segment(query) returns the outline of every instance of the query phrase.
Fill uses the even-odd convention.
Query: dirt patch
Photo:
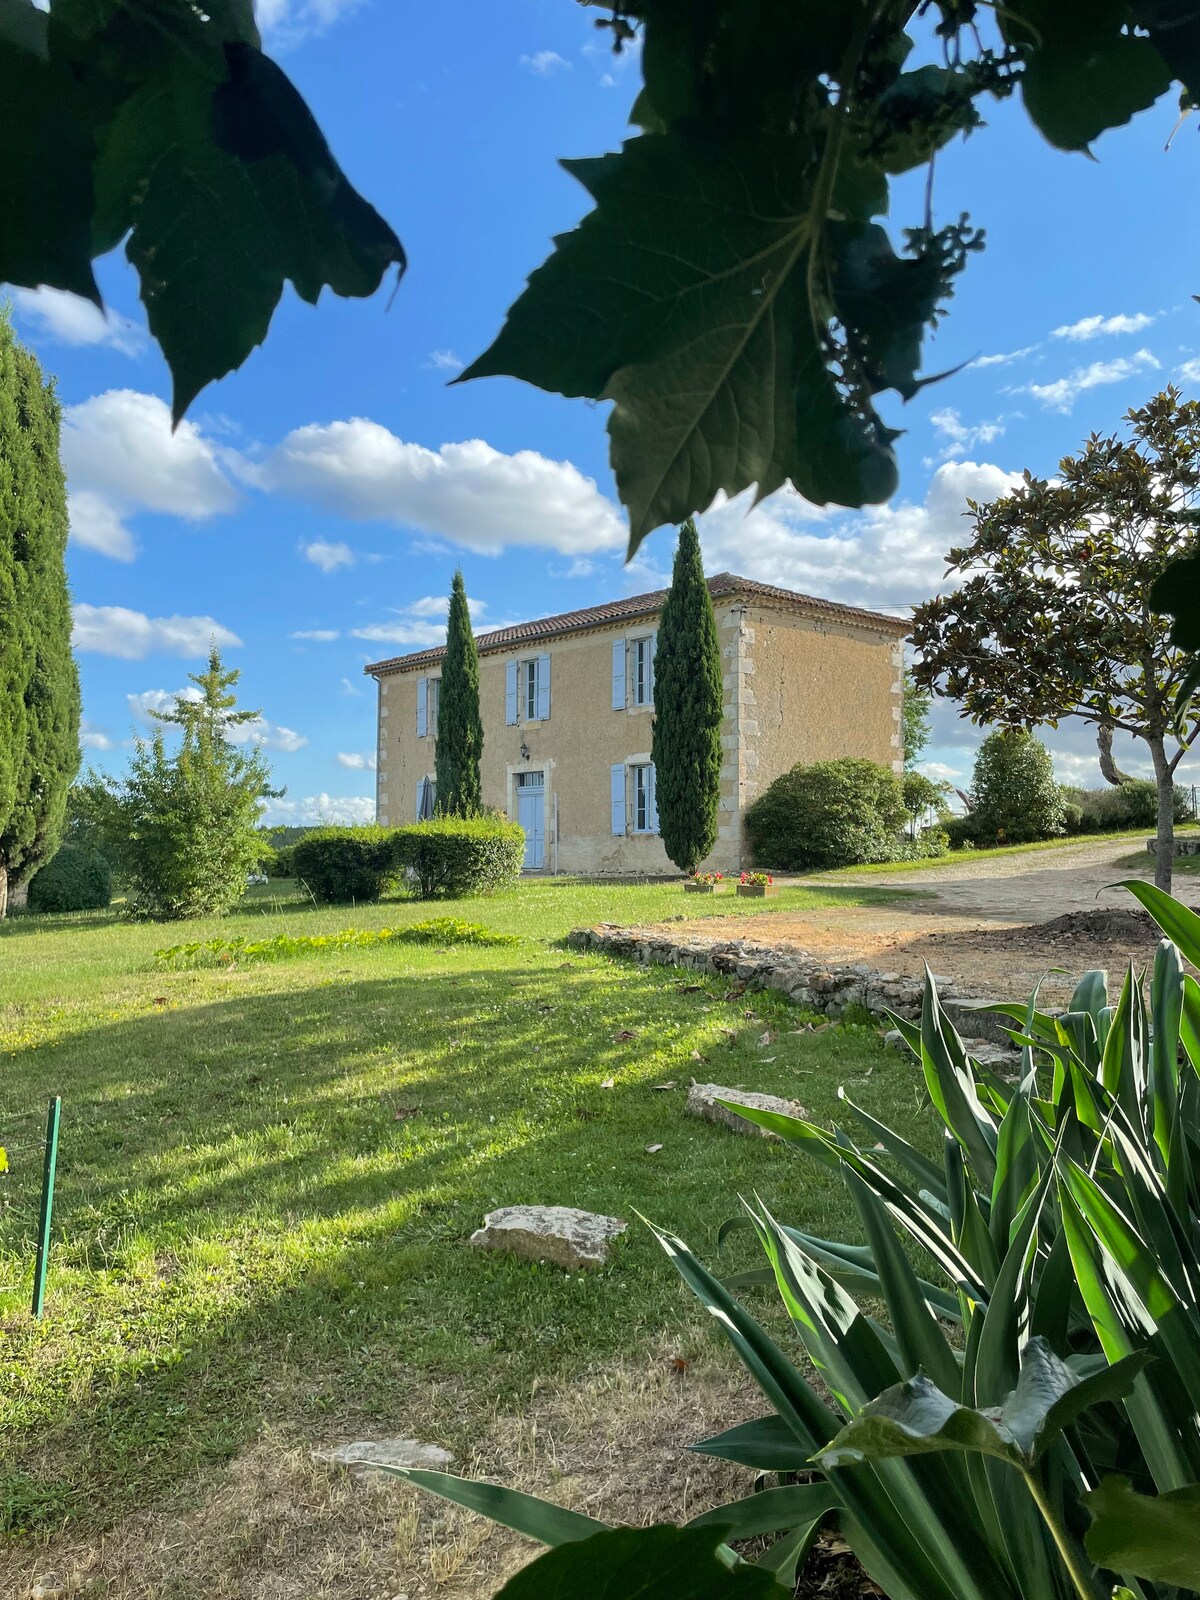
[[[283,1434],[263,1436],[186,1502],[137,1514],[91,1542],[70,1537],[0,1557],[0,1593],[23,1600],[37,1581],[65,1596],[128,1600],[432,1600],[488,1600],[537,1550],[530,1542],[377,1472],[355,1478],[311,1462],[309,1448],[330,1442],[325,1438],[300,1441]],[[753,1489],[752,1472],[686,1451],[689,1444],[765,1411],[762,1395],[721,1353],[680,1367],[665,1348],[639,1364],[628,1363],[575,1384],[545,1387],[516,1415],[497,1415],[482,1431],[474,1458],[456,1470],[491,1478],[615,1523],[677,1522]],[[841,1597],[846,1589],[824,1586],[810,1593]],[[817,1570],[832,1571],[833,1551]]]
[[[1096,944],[1114,944],[1122,946],[1156,940],[1160,937],[1157,927],[1145,911],[1126,909],[1105,909],[1086,912],[1072,912],[1043,923],[1014,931],[1014,937],[1021,932],[1039,942],[1056,942],[1080,940]]]

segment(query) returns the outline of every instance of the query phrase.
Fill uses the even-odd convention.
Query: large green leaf
[[[1124,31],[1129,12],[1124,0],[1009,0],[998,14],[1009,40],[1027,49],[1027,64],[1022,79],[1022,93],[1029,115],[1050,143],[1064,150],[1085,150],[1105,130],[1128,122],[1134,114],[1149,107],[1169,88],[1172,76],[1161,56],[1148,39]]]
[[[1166,937],[1178,946],[1185,959],[1193,965],[1200,965],[1200,916],[1164,891],[1140,879],[1124,880],[1113,886],[1127,888],[1143,906]]]
[[[855,505],[888,499],[898,483],[890,433],[872,412],[846,402],[829,370],[825,329],[835,311],[831,300],[814,303],[811,258],[829,223],[816,186],[820,151],[799,136],[740,139],[674,131],[631,139],[618,154],[564,164],[597,204],[574,232],[557,238],[555,254],[532,275],[494,344],[460,376],[462,380],[506,373],[562,394],[612,400],[612,464],[631,523],[631,553],[652,529],[706,509],[721,490],[732,496],[755,484],[760,498],[790,481],[813,503]],[[913,317],[901,307],[908,287],[901,270],[917,263],[888,262],[878,229],[839,241],[840,280],[847,296],[870,288],[893,296],[891,327],[870,354],[873,369],[895,375],[912,351]],[[849,194],[864,224],[881,194]]]
[[[794,1430],[778,1415],[772,1414],[737,1426],[721,1434],[689,1446],[692,1451],[731,1461],[758,1471],[792,1472],[805,1470],[810,1465],[811,1451],[798,1442]]]
[[[819,1522],[840,1503],[837,1491],[827,1482],[789,1485],[768,1489],[721,1506],[689,1520],[688,1526],[717,1527],[723,1530],[723,1537],[728,1540],[748,1538],[802,1526],[807,1527]]]
[[[550,1551],[523,1569],[500,1590],[496,1600],[785,1600],[786,1593],[774,1574],[765,1568],[736,1561],[732,1566],[719,1555],[719,1530],[693,1527],[677,1528],[669,1525],[642,1529],[624,1528],[601,1533],[581,1542]]]
[[[950,1451],[967,1451],[996,1458],[1022,1470],[1032,1469],[1064,1430],[1092,1405],[1125,1397],[1150,1356],[1148,1351],[1141,1352],[1080,1382],[1043,1340],[1035,1338],[1026,1346],[1017,1387],[998,1407],[984,1412],[951,1399],[922,1373],[878,1396],[817,1457],[826,1470],[893,1457]]]
[[[1094,1520],[1084,1540],[1089,1556],[1100,1566],[1132,1576],[1200,1591],[1200,1483],[1152,1497],[1137,1493],[1127,1480],[1111,1476],[1082,1497]]]
[[[176,420],[201,388],[241,364],[266,333],[286,280],[310,303],[327,287],[342,296],[369,296],[392,264],[403,270],[405,254],[394,232],[348,183],[304,101],[284,73],[259,47],[250,0],[216,0],[207,7],[171,0],[55,0],[44,28],[44,49],[30,49],[27,0],[0,0],[0,281],[71,289],[100,303],[90,263],[127,237],[127,255],[138,271],[148,320],[172,371]]]

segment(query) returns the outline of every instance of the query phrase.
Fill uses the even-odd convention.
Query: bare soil
[[[833,962],[867,962],[878,970],[919,976],[926,965],[964,992],[992,998],[1023,998],[1039,980],[1048,1003],[1065,1001],[1082,972],[1099,966],[1119,976],[1130,962],[1144,967],[1153,957],[1158,931],[1117,881],[1135,875],[1127,863],[1136,846],[1127,840],[989,859],[984,854],[923,872],[804,879],[806,883],[866,884],[915,890],[914,898],[879,906],[837,906],[804,913],[766,912],[752,919],[715,917],[669,924],[672,937],[718,942],[745,937],[764,945],[798,948]],[[1185,877],[1176,882],[1176,895],[1190,905],[1197,900],[1197,880]],[[1149,853],[1140,875],[1153,875]]]

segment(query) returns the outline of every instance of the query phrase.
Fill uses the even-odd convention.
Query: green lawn
[[[1064,837],[1021,844],[963,851],[952,851],[939,856],[901,862],[869,863],[840,869],[835,873],[838,881],[883,875],[920,873],[931,868],[974,862],[985,862],[997,858],[1063,850],[1075,847],[1128,840],[1143,842],[1143,859],[1149,859],[1149,853],[1144,851],[1144,841],[1153,836],[1153,827],[1102,833],[1077,834]],[[1177,824],[1176,833],[1195,833],[1196,823]],[[820,873],[812,875],[826,877],[832,874]]]
[[[777,999],[567,952],[558,941],[576,923],[653,919],[684,911],[680,888],[537,882],[492,899],[433,907],[523,936],[514,948],[382,946],[228,970],[160,971],[153,953],[182,939],[376,927],[423,919],[431,908],[407,902],[327,910],[265,894],[221,923],[163,927],[115,920],[14,918],[0,933],[0,1134],[12,1166],[0,1183],[0,1322],[6,1377],[0,1397],[0,1504],[10,1533],[48,1535],[63,1524],[104,1529],[131,1509],[185,1500],[258,1436],[317,1440],[335,1414],[344,1437],[409,1419],[428,1436],[468,1452],[479,1419],[526,1396],[540,1375],[582,1373],[669,1335],[684,1349],[712,1337],[634,1211],[673,1227],[711,1255],[715,1228],[754,1189],[784,1216],[820,1233],[854,1231],[841,1185],[785,1150],[682,1118],[683,1091],[692,1076],[799,1096],[816,1119],[833,1120],[839,1083],[910,1134],[918,1128],[916,1083],[863,1027],[799,1033],[800,1015]],[[465,1241],[486,1210],[515,1202],[567,1203],[627,1216],[632,1224],[612,1267],[587,1279],[473,1253]],[[46,1319],[35,1325],[27,1313],[45,1101],[55,1091],[64,1099],[59,1195]],[[688,914],[741,913],[890,898],[878,889],[795,890],[767,902],[689,898]]]

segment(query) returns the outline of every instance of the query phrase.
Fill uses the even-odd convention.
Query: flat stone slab
[[[801,1119],[808,1117],[805,1108],[794,1100],[734,1089],[711,1083],[693,1083],[689,1089],[686,1107],[688,1113],[742,1134],[774,1138],[779,1136],[749,1121],[718,1102],[726,1100],[755,1109]]]
[[[484,1225],[470,1237],[473,1248],[511,1253],[524,1259],[559,1267],[567,1271],[591,1270],[608,1262],[611,1242],[626,1230],[627,1223],[622,1219],[568,1207],[526,1205],[503,1208],[485,1215]]]
[[[407,1437],[372,1441],[357,1441],[337,1446],[327,1450],[312,1450],[312,1461],[344,1467],[355,1477],[371,1469],[396,1467],[443,1471],[453,1465],[453,1455],[444,1448]]]

